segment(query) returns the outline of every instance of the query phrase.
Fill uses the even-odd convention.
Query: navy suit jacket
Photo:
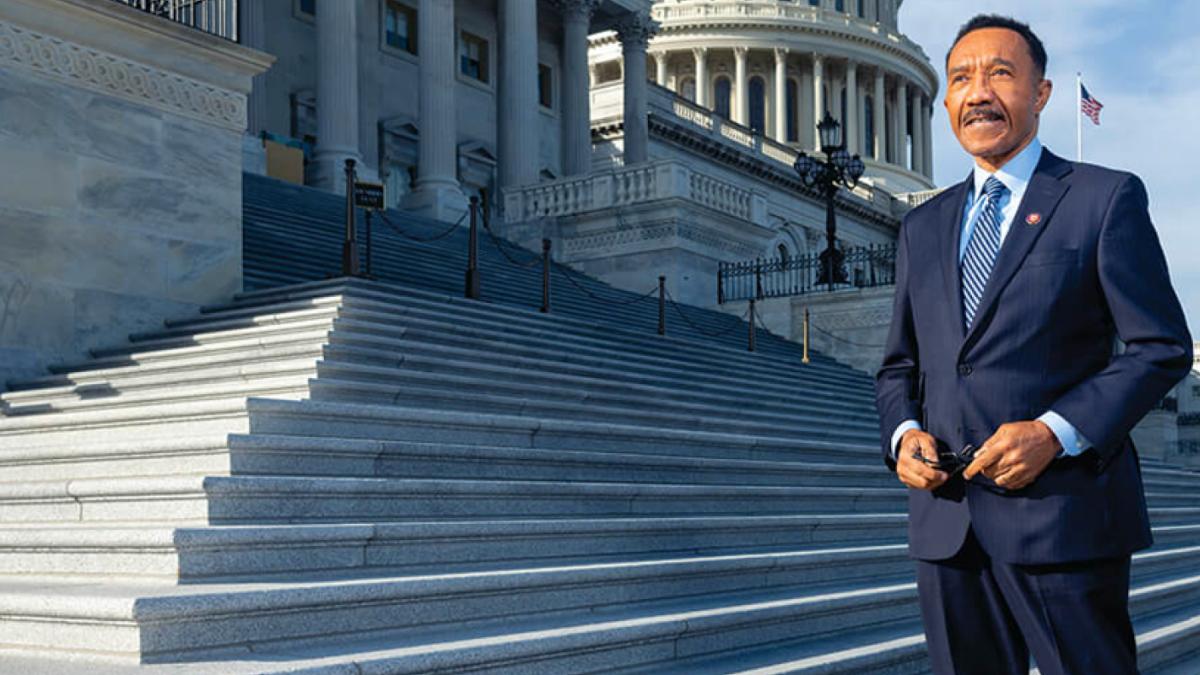
[[[1009,563],[1045,564],[1127,555],[1152,543],[1138,459],[1128,432],[1190,370],[1191,340],[1148,210],[1145,188],[1135,175],[1065,160],[1044,150],[997,258],[969,331],[964,328],[958,255],[963,216],[972,181],[970,177],[906,214],[899,231],[894,312],[876,387],[884,461],[894,471],[890,436],[903,419],[918,419],[928,432],[955,452],[968,442],[978,447],[1003,423],[1032,419],[1052,408],[1094,445],[1080,456],[1056,458],[1034,482],[1019,490],[1003,490],[981,473],[968,482],[957,476],[935,491],[909,489],[909,550],[913,557],[929,560],[947,559],[960,549],[969,525],[990,557]],[[1127,345],[1122,353],[1114,353],[1114,335]]]

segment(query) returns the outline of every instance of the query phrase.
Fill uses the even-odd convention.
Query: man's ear
[[[1043,79],[1038,83],[1035,98],[1035,111],[1040,114],[1048,102],[1052,92],[1053,85],[1049,79]]]

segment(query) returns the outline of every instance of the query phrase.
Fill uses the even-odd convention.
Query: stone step
[[[9,390],[4,397],[22,395],[31,390],[46,391],[51,388],[81,386],[114,381],[128,377],[142,377],[160,373],[185,374],[213,366],[252,363],[260,363],[314,353],[319,357],[322,353],[321,346],[329,339],[330,322],[320,322],[320,327],[234,339],[220,345],[202,345],[136,354],[131,354],[129,358],[98,359],[80,364],[80,368],[57,374],[9,382]]]
[[[133,522],[187,524],[242,524],[410,521],[415,519],[550,518],[829,513],[891,513],[903,508],[904,489],[624,483],[437,479],[288,477],[266,476],[155,476],[151,477],[0,483],[0,523],[79,523]],[[1156,501],[1185,506],[1200,502],[1200,496],[1158,497]]]
[[[787,550],[796,551],[829,550],[860,546],[905,546],[906,519],[903,513],[884,514],[740,516],[482,521],[434,521],[403,523],[345,523],[314,525],[172,527],[120,525],[85,527],[76,524],[13,526],[0,529],[0,575],[53,578],[140,577],[187,583],[244,579],[266,580],[307,574],[340,572],[373,577],[408,574],[657,559],[675,557],[725,555]],[[1197,561],[1194,547],[1200,524],[1154,526],[1155,548],[1144,553],[1146,563],[1162,571],[1191,569]]]
[[[247,405],[253,416],[255,433],[310,437],[456,443],[550,449],[591,450],[648,454],[759,460],[794,460],[807,450],[842,451],[855,458],[875,457],[881,462],[879,443],[834,443],[818,439],[714,432],[547,418],[539,419],[527,417],[322,401],[295,401],[252,399]]]
[[[904,654],[885,654],[891,650],[916,650],[918,631],[915,584],[878,579],[874,585],[770,592],[715,594],[700,589],[692,598],[627,604],[611,609],[613,577],[629,573],[617,567],[593,566],[583,569],[560,568],[538,575],[539,588],[523,578],[518,591],[495,575],[451,575],[404,581],[375,580],[313,587],[257,585],[240,587],[230,594],[220,587],[159,589],[157,595],[145,587],[110,588],[103,594],[72,589],[75,602],[50,594],[45,584],[7,594],[0,630],[7,643],[43,649],[90,648],[112,655],[134,655],[139,647],[146,661],[171,661],[194,658],[234,657],[250,648],[260,660],[265,656],[257,644],[266,632],[276,637],[270,646],[278,651],[293,645],[336,644],[339,652],[322,651],[326,666],[340,661],[356,670],[395,673],[485,669],[489,672],[592,672],[598,662],[610,669],[656,668],[653,672],[730,672],[704,668],[754,654],[754,649],[772,649],[778,672],[858,672],[864,664],[839,662],[868,654],[903,663]],[[1185,633],[1200,596],[1200,576],[1148,584],[1135,582],[1130,605],[1135,617],[1172,614],[1171,633]],[[819,645],[841,658],[780,665],[781,648]],[[48,640],[41,625],[30,628],[25,623],[77,621],[82,615],[93,623],[86,633],[69,624]],[[908,635],[879,643],[879,631],[909,625]],[[524,596],[518,607],[538,618],[523,620],[505,600],[518,592]],[[848,643],[865,633],[875,638],[847,654]],[[1141,646],[1148,647],[1156,635],[1148,635],[1138,620]],[[424,630],[402,630],[420,613]],[[571,593],[553,593],[555,582],[572,587]],[[337,621],[312,621],[321,614],[333,614]],[[575,607],[587,607],[586,619],[580,622]],[[721,574],[722,566],[711,563],[706,571]],[[395,603],[402,603],[411,611],[395,612]],[[352,613],[336,613],[346,605],[356,607]],[[349,635],[374,642],[346,642]],[[498,587],[499,595],[489,597],[486,590]],[[319,594],[319,605],[305,597]],[[668,592],[687,592],[678,584]],[[773,568],[784,577],[788,567]],[[651,572],[642,566],[634,574]]]
[[[527,647],[529,656],[549,657],[570,673],[572,636],[586,636],[591,648],[625,652],[637,644],[667,640],[684,652],[730,650],[804,633],[832,633],[866,624],[915,619],[914,584],[877,579],[872,583],[833,589],[794,583],[816,568],[794,564],[784,555],[766,557],[738,556],[725,559],[665,561],[406,578],[302,584],[254,584],[163,587],[10,582],[0,585],[0,638],[7,647],[165,661],[204,659],[301,644],[338,643],[387,634],[422,656],[421,663],[388,664],[385,672],[428,672],[428,656],[465,657],[463,638],[475,634],[510,647],[476,654],[486,664],[514,647]],[[695,642],[684,640],[681,632],[695,636]],[[530,643],[531,632],[543,638]],[[622,664],[606,660],[609,668]]]
[[[903,513],[884,514],[827,514],[610,518],[585,519],[380,522],[301,525],[221,526],[175,528],[149,525],[117,524],[87,527],[76,524],[9,526],[0,531],[0,575],[53,577],[94,577],[98,575],[157,578],[192,583],[202,580],[276,576],[339,570],[374,576],[402,573],[424,573],[637,560],[873,545],[904,545],[906,521]],[[1175,544],[1183,535],[1155,531],[1159,545]]]
[[[558,346],[548,349],[505,347],[506,342],[409,326],[391,334],[378,325],[338,319],[327,353],[334,359],[342,346],[365,350],[360,354],[365,361],[377,365],[394,363],[402,356],[410,366],[425,363],[420,359],[437,359],[460,368],[484,365],[495,372],[505,372],[507,368],[524,374],[545,372],[618,384],[651,387],[667,391],[685,391],[743,401],[748,393],[753,393],[756,399],[770,402],[782,399],[816,405],[836,405],[860,414],[869,414],[874,399],[839,386],[807,384],[799,388],[794,381],[786,387],[773,382],[740,378],[731,374],[699,370],[663,367],[655,361],[609,360],[604,357]]]
[[[763,354],[749,354],[741,347],[731,349],[721,344],[687,337],[648,335],[590,321],[555,315],[546,315],[533,310],[465,300],[461,298],[420,292],[403,287],[368,282],[364,284],[357,283],[344,296],[343,317],[348,317],[358,310],[376,312],[393,321],[409,317],[416,317],[438,322],[454,321],[454,325],[486,329],[505,336],[533,333],[558,342],[597,342],[610,349],[615,346],[623,353],[642,353],[666,356],[674,360],[687,356],[690,362],[698,360],[724,368],[743,366],[745,370],[779,378],[781,373],[827,373],[830,378],[860,387],[874,388],[871,377],[825,358],[814,358],[811,364],[800,364],[797,345],[774,338],[781,350],[770,351],[771,344],[763,343],[764,354],[783,357],[778,362],[764,363]],[[225,315],[216,312],[190,318],[174,330],[191,332]],[[249,307],[230,310],[251,316],[260,309]]]
[[[229,363],[214,361],[207,366],[181,370],[172,369],[145,372],[135,371],[67,386],[49,387],[0,395],[8,415],[33,414],[63,410],[120,405],[150,401],[164,402],[181,399],[236,396],[242,391],[246,395],[270,395],[275,392],[307,394],[308,381],[317,375],[319,363],[323,355],[322,344],[318,342],[310,345],[299,345],[286,350],[273,350],[269,358]]]
[[[791,412],[758,410],[748,401],[741,410],[716,402],[679,401],[668,395],[654,395],[618,387],[611,391],[566,386],[565,378],[558,384],[534,384],[539,380],[549,380],[549,376],[514,382],[516,373],[509,377],[465,376],[442,372],[373,366],[326,359],[317,364],[318,378],[309,385],[312,400],[356,401],[396,405],[426,405],[443,409],[458,409],[507,414],[562,416],[578,419],[611,420],[631,424],[652,424],[756,434],[799,435],[826,438],[843,438],[866,443],[880,438],[876,420],[861,414],[838,415],[829,411],[809,411],[809,407],[798,403]]]
[[[250,430],[248,410],[249,401],[244,395],[227,399],[200,400],[61,412],[53,414],[0,417],[0,452],[34,452],[48,447],[63,454],[86,449],[94,445],[110,445],[118,441],[135,441],[147,443],[170,442],[201,437],[210,438],[218,434],[245,433]]]

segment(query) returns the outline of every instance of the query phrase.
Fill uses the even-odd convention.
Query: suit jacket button
[[[963,376],[967,376],[971,374],[973,369],[970,364],[960,364],[958,367],[959,374]]]

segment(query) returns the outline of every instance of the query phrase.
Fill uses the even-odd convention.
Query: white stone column
[[[886,162],[886,120],[885,75],[883,69],[876,66],[874,76],[873,105],[873,155],[876,160],[882,162]]]
[[[316,7],[317,117],[318,134],[310,180],[314,186],[344,194],[345,188],[344,162],[347,158],[361,161],[359,146],[358,46],[357,33],[357,2],[318,2]]]
[[[895,96],[896,124],[896,146],[895,155],[897,164],[904,168],[910,168],[907,159],[907,143],[908,139],[907,110],[908,99],[906,83],[901,77],[898,82]]]
[[[697,104],[704,107],[711,108],[708,92],[709,87],[707,65],[707,47],[692,48],[693,57],[695,61],[695,95]]]
[[[502,188],[531,185],[538,181],[539,143],[537,98],[537,40],[531,37],[537,35],[537,3],[524,0],[498,0],[498,17],[500,57],[498,77],[497,146],[499,183]]]
[[[656,84],[663,87],[667,87],[668,71],[668,53],[665,51],[657,51],[654,55],[656,67]]]
[[[924,148],[925,143],[924,134],[925,129],[922,120],[925,108],[923,100],[924,96],[920,89],[913,89],[912,96],[912,107],[914,118],[912,128],[912,170],[919,174],[926,175],[925,165]]]
[[[592,150],[590,126],[590,76],[588,64],[588,39],[590,18],[599,0],[559,0],[563,27],[562,128],[562,171],[565,176],[586,175],[590,171]]]
[[[747,70],[748,47],[734,47],[735,65],[733,122],[743,125],[749,125],[749,104]]]
[[[924,130],[924,145],[923,149],[924,157],[924,163],[926,176],[932,179],[934,174],[932,147],[932,138],[931,119],[933,111],[933,102],[931,99],[922,115],[922,123]]]
[[[781,143],[787,143],[787,72],[786,68],[788,50],[784,48],[774,48],[775,64],[775,139]]]
[[[824,93],[823,70],[823,57],[819,54],[814,54],[813,58],[812,75],[813,109],[813,147],[819,150],[820,142],[819,132],[815,129],[823,118],[826,108]]]
[[[646,70],[646,50],[650,38],[656,32],[658,24],[645,15],[630,13],[620,20],[617,26],[618,36],[622,44],[624,68],[624,78],[623,85],[624,105],[623,125],[624,129],[623,150],[625,166],[643,162],[648,159],[648,98]]]
[[[857,76],[857,63],[849,60],[846,65],[845,84],[847,101],[844,127],[847,151],[853,154],[858,153],[860,144],[859,115],[859,102]]]
[[[457,179],[457,118],[455,101],[456,75],[456,36],[454,20],[454,0],[421,0],[418,17],[418,33],[421,37],[418,87],[419,113],[418,173],[414,190],[405,199],[406,208],[419,214],[441,220],[454,221],[466,210],[468,204]],[[317,6],[350,4],[318,1]]]
[[[798,119],[799,141],[802,148],[814,148],[815,122],[811,119],[814,106],[812,99],[813,94],[812,69],[801,65],[800,69],[800,78],[798,90]]]

